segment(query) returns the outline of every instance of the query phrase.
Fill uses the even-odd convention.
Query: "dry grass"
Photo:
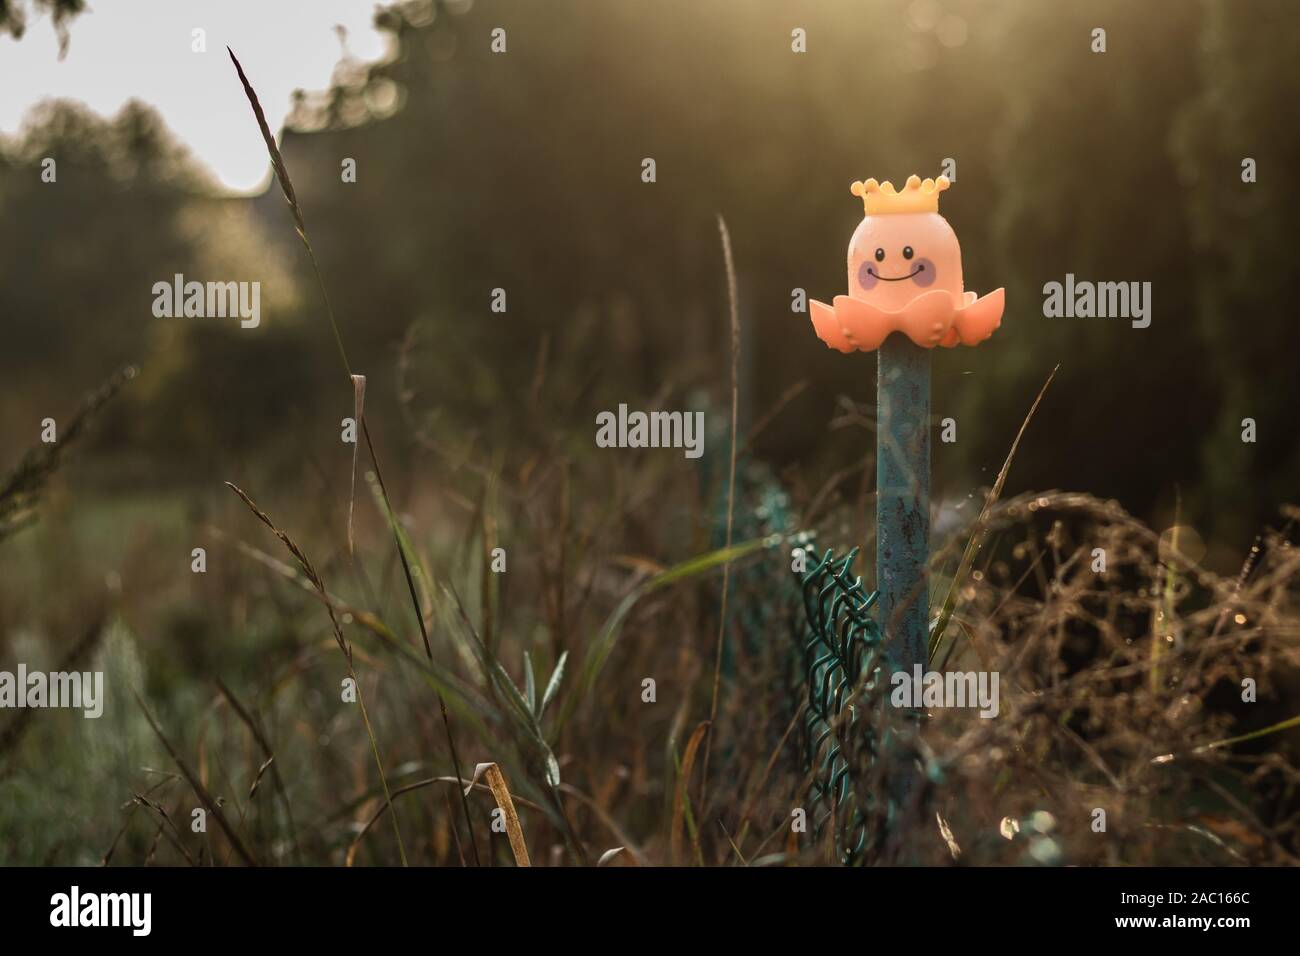
[[[135,366],[127,366],[115,372],[97,389],[86,396],[71,417],[64,422],[56,422],[56,441],[32,446],[0,486],[0,541],[37,521],[37,509],[46,484],[59,467],[67,450],[79,441],[99,411],[119,393],[138,374]]]
[[[797,724],[799,691],[789,684],[793,621],[766,600],[790,580],[786,543],[750,539],[757,499],[738,477],[734,516],[739,544],[717,553],[690,530],[717,520],[710,489],[692,486],[678,463],[608,457],[585,469],[566,468],[559,452],[492,468],[504,507],[483,521],[483,481],[472,468],[440,473],[434,498],[397,523],[427,597],[435,660],[424,655],[421,638],[391,621],[404,583],[381,566],[387,521],[359,525],[354,562],[347,553],[343,520],[310,527],[287,542],[289,565],[242,541],[221,551],[247,570],[230,579],[209,610],[233,609],[220,628],[226,657],[268,625],[284,633],[248,670],[229,665],[217,673],[226,686],[197,701],[201,722],[174,711],[168,742],[189,770],[157,782],[140,770],[110,781],[127,808],[105,825],[114,864],[243,861],[223,827],[201,837],[165,821],[186,820],[196,792],[239,808],[227,821],[258,863],[398,863],[403,852],[395,830],[373,826],[394,805],[407,824],[405,850],[411,864],[473,862],[452,804],[468,780],[451,769],[427,695],[436,687],[455,716],[456,746],[475,763],[496,763],[510,784],[517,835],[489,831],[494,791],[480,784],[464,794],[485,843],[483,863],[515,861],[520,840],[534,865],[765,865],[832,863],[827,841],[790,831],[790,812],[808,801]],[[936,668],[999,670],[1003,709],[994,721],[957,711],[931,712],[909,747],[855,768],[864,805],[889,791],[889,777],[915,757],[930,771],[879,861],[959,863],[1293,863],[1297,854],[1294,709],[1300,561],[1283,528],[1266,534],[1242,574],[1218,576],[1113,504],[1078,493],[1052,492],[1000,500],[985,515],[987,542],[955,597],[951,625],[934,658]],[[820,528],[848,527],[858,504],[818,485],[790,493],[792,514],[821,509]],[[727,648],[712,725],[720,567],[733,558]],[[512,562],[495,596],[482,589],[484,540],[508,541]],[[348,672],[365,684],[370,734],[338,699],[338,678]],[[704,734],[713,739],[711,784],[698,793]],[[284,795],[268,802],[254,782],[279,773]],[[582,503],[557,530],[555,503],[563,493]],[[940,571],[957,563],[965,533],[940,552]],[[1260,704],[1240,702],[1244,677],[1257,681]],[[1106,834],[1091,831],[1094,808],[1107,810]],[[1107,552],[1107,572],[1092,572],[1094,548]],[[350,650],[357,668],[340,672],[339,646]],[[656,680],[656,702],[641,700],[645,677]],[[227,540],[244,538],[236,522],[225,521]],[[494,635],[490,656],[482,632],[490,615]],[[308,548],[325,556],[320,567],[304,558]],[[823,533],[820,546],[848,545]],[[551,679],[562,655],[573,662]],[[665,568],[661,555],[686,558]]]
[[[244,491],[230,482],[225,483],[264,525],[272,531],[294,558],[326,607],[335,641],[345,660],[348,674],[362,718],[383,790],[402,864],[407,866],[407,856],[396,813],[393,809],[390,789],[360,683],[355,670],[353,650],[344,637],[337,612],[319,575],[305,554],[287,534],[278,528]],[[264,766],[259,768],[256,780],[260,778]]]

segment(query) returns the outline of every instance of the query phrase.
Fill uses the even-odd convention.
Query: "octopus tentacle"
[[[834,314],[845,337],[859,350],[870,351],[878,348],[886,336],[896,328],[897,316],[876,307],[862,300],[845,295],[841,295],[834,298]]]
[[[927,348],[932,348],[940,344],[951,329],[956,313],[955,302],[950,292],[939,289],[924,293],[911,301],[897,316],[897,328],[909,337],[915,344]]]
[[[957,331],[962,342],[968,346],[974,346],[990,337],[995,330],[1000,327],[1005,301],[1004,289],[1000,288],[969,303],[957,313],[953,326]],[[974,292],[966,295],[973,296]]]
[[[833,307],[817,300],[810,300],[810,316],[817,336],[829,347],[844,353],[849,353],[855,350],[854,344],[845,336],[835,315],[835,311]]]
[[[919,295],[898,312],[883,310],[863,300],[846,295],[836,296],[831,305],[815,300],[810,301],[810,316],[817,335],[827,346],[844,353],[876,350],[890,333],[900,330],[917,345],[927,348],[942,347],[951,348],[962,342],[970,347],[986,339],[1000,326],[1004,305],[1004,289],[999,289],[981,298],[973,292],[964,292],[959,301],[947,290],[937,289]]]

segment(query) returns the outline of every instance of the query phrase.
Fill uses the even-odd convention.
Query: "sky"
[[[18,132],[30,107],[49,97],[81,100],[96,112],[111,117],[132,97],[154,106],[178,138],[225,189],[238,193],[258,192],[267,185],[270,169],[259,135],[226,51],[227,44],[235,51],[258,94],[272,129],[278,132],[290,108],[294,89],[324,90],[343,51],[335,25],[346,28],[348,53],[366,62],[384,58],[387,40],[372,27],[374,0],[89,0],[87,11],[69,21],[70,43],[66,57],[59,61],[57,37],[49,16],[29,9],[28,28],[21,41],[0,35],[0,136]],[[193,52],[193,30],[206,30],[206,53]]]

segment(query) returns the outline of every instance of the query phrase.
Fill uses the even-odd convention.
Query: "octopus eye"
[[[878,262],[882,261],[885,257],[885,250],[882,248],[877,248],[875,251],[875,258]]]
[[[902,252],[904,258],[909,260],[913,258],[914,252],[913,248],[910,246],[905,246]]]

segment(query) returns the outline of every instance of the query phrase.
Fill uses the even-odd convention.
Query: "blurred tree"
[[[239,444],[273,444],[279,437],[247,426],[285,382],[300,383],[293,364],[296,351],[257,347],[293,331],[299,300],[290,275],[260,243],[257,223],[247,215],[247,203],[212,198],[213,188],[149,107],[131,101],[112,119],[101,118],[79,104],[47,100],[29,115],[22,134],[0,151],[0,216],[8,228],[0,231],[0,310],[7,344],[0,352],[0,371],[18,399],[4,402],[0,416],[6,435],[34,436],[32,423],[75,404],[75,396],[124,362],[140,363],[142,378],[113,414],[119,423],[104,430],[114,445],[157,474],[161,465],[182,470],[201,468],[230,448],[231,429],[239,429]],[[262,307],[275,316],[276,331],[255,341],[236,326],[213,327],[207,320],[159,319],[152,314],[153,285],[178,273],[197,279],[261,280],[267,292]],[[199,369],[221,351],[213,336],[241,347],[218,368]],[[45,159],[53,159],[53,182],[43,179]]]
[[[1203,27],[1197,41],[1197,94],[1182,113],[1176,152],[1179,181],[1189,209],[1191,283],[1197,293],[1195,316],[1199,332],[1211,347],[1197,373],[1218,384],[1221,399],[1207,422],[1200,453],[1204,471],[1203,499],[1226,530],[1242,541],[1257,532],[1259,522],[1276,518],[1277,504],[1295,501],[1300,477],[1300,406],[1296,403],[1291,365],[1295,339],[1289,301],[1293,281],[1300,287],[1300,266],[1294,254],[1295,215],[1291,172],[1300,162],[1300,133],[1292,123],[1279,121],[1279,110],[1300,96],[1300,36],[1294,28],[1295,5],[1284,0],[1258,0],[1246,5],[1215,0],[1207,4]],[[1253,445],[1242,441],[1242,419],[1254,418],[1259,438]],[[1247,159],[1255,161],[1251,176],[1243,166]]]
[[[830,353],[790,307],[795,287],[824,300],[845,289],[844,248],[862,208],[846,190],[851,179],[937,173],[952,158],[958,176],[942,207],[961,239],[969,289],[1009,288],[1004,328],[980,349],[936,352],[934,413],[958,419],[958,444],[935,446],[936,490],[960,499],[992,478],[1036,389],[1057,362],[1063,367],[1011,474],[1011,488],[1066,486],[1117,497],[1140,514],[1162,511],[1180,488],[1188,521],[1231,510],[1243,529],[1270,513],[1300,472],[1293,435],[1280,293],[1288,273],[1281,178],[1296,139],[1274,121],[1294,91],[1281,0],[1258,0],[1256,17],[1170,0],[1081,4],[916,0],[790,6],[773,0],[708,4],[455,3],[409,0],[378,9],[393,52],[382,64],[341,60],[330,90],[301,94],[282,145],[354,368],[371,377],[367,404],[378,427],[397,422],[395,350],[419,320],[404,387],[449,440],[475,434],[487,449],[527,457],[535,442],[569,441],[588,449],[594,413],[623,401],[681,407],[700,385],[725,409],[729,335],[716,214],[725,216],[733,239],[746,344],[742,373],[757,416],[799,379],[811,386],[763,432],[760,454],[820,476],[863,456],[871,442],[861,430],[827,429],[841,395],[869,403],[874,393],[875,357]],[[108,122],[62,106],[48,109],[0,162],[0,305],[14,335],[0,367],[48,392],[49,369],[152,353],[135,396],[156,396],[186,422],[186,455],[199,462],[207,446],[292,455],[294,442],[266,442],[297,408],[314,422],[333,420],[350,405],[311,270],[276,188],[253,200],[212,198],[143,109]],[[274,331],[220,341],[151,319],[149,285],[178,270],[244,271],[278,282]],[[1134,330],[1125,319],[1043,318],[1043,286],[1070,273],[1083,280],[1151,282],[1152,327]],[[35,163],[58,150],[61,188],[43,187]],[[1254,409],[1260,445],[1225,441]],[[1261,182],[1240,184],[1238,153],[1260,159]],[[228,92],[232,110],[246,107],[233,71]],[[1107,30],[1107,52],[1092,53],[1092,30]],[[655,159],[656,181],[642,182],[643,159]],[[1236,481],[1261,493],[1224,498]],[[505,290],[506,311],[491,310],[494,289]],[[491,49],[496,28],[505,30],[506,52]],[[803,30],[807,53],[792,49],[793,30]]]
[[[0,0],[0,32],[6,32],[16,39],[20,39],[25,33],[29,9],[34,8],[37,12],[50,13],[58,36],[60,47],[60,58],[65,54],[69,42],[68,21],[86,9],[85,0],[34,0],[30,3],[26,3],[22,0]]]
[[[38,390],[53,370],[70,382],[94,382],[115,364],[138,359],[150,315],[151,284],[189,264],[177,236],[167,229],[193,190],[203,187],[151,108],[132,102],[113,120],[104,120],[77,103],[46,101],[30,114],[23,133],[0,160],[0,210],[9,227],[0,233],[0,313],[5,316],[9,347],[0,356],[6,375]],[[53,160],[53,181],[43,181],[45,159]]]
[[[1176,117],[1191,93],[1199,20],[1197,7],[1172,0],[1147,3],[1017,4],[998,8],[997,20],[987,25],[993,53],[1011,67],[999,69],[1005,118],[991,134],[998,201],[992,219],[997,281],[1008,285],[1008,312],[998,335],[971,357],[960,356],[954,364],[978,370],[967,381],[960,408],[984,424],[964,450],[990,482],[1035,392],[1055,363],[1062,367],[1012,473],[1010,488],[1076,488],[1121,499],[1142,514],[1200,478],[1200,452],[1217,404],[1219,384],[1204,373],[1207,349],[1191,318],[1196,307],[1185,190],[1176,179],[1170,140]],[[1043,315],[1044,284],[1064,281],[1068,273],[1083,281],[1151,282],[1151,326],[1135,329],[1126,318],[1048,318]],[[1105,29],[1105,52],[1093,52],[1093,29]]]

